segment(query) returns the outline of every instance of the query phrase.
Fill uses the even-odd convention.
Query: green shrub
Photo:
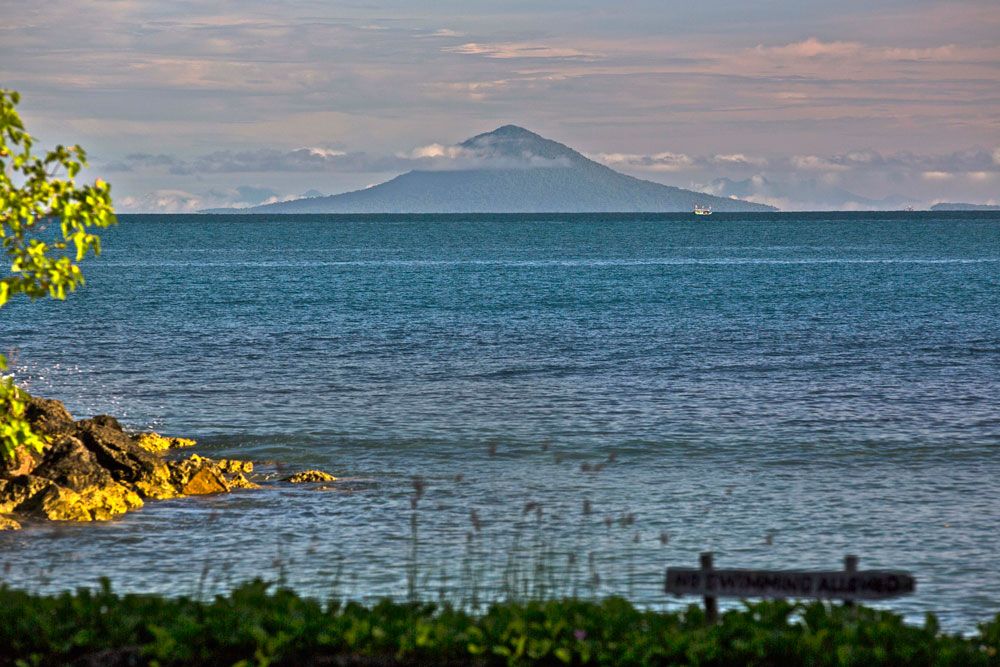
[[[898,614],[861,607],[846,607],[821,603],[757,602],[723,614],[718,624],[709,625],[696,605],[682,613],[641,610],[619,597],[596,602],[573,599],[496,603],[480,616],[435,604],[383,601],[373,605],[321,603],[255,580],[209,602],[149,595],[116,595],[105,581],[99,590],[45,596],[0,587],[0,665],[59,665],[78,661],[95,664],[208,665],[289,665],[331,663],[336,659],[368,659],[378,664],[575,665],[831,665],[1000,665],[1000,614],[968,637],[942,632],[931,614],[921,626],[907,625]]]

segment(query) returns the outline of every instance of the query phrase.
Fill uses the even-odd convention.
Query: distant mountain
[[[1000,211],[1000,205],[973,204],[971,203],[939,203],[932,206],[930,210],[935,211]]]
[[[728,178],[715,179],[705,190],[719,196],[745,198],[757,197],[769,200],[787,202],[796,208],[807,210],[850,209],[900,210],[917,202],[898,196],[891,196],[881,199],[873,199],[861,196],[839,187],[811,179],[789,183],[773,182],[761,176],[736,181]]]
[[[715,211],[775,211],[774,207],[728,198],[717,197],[639,179],[620,173],[587,158],[575,150],[514,125],[506,125],[488,133],[478,135],[452,148],[456,169],[410,171],[388,181],[365,189],[331,196],[306,198],[228,211],[234,213],[455,213],[520,212],[651,212],[690,211],[697,205],[712,206]]]

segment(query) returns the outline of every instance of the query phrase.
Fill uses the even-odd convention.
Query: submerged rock
[[[154,433],[128,434],[114,417],[103,415],[75,422],[60,401],[31,397],[25,411],[36,432],[46,437],[48,444],[41,453],[20,449],[12,459],[0,459],[0,529],[20,528],[20,520],[2,515],[11,514],[62,521],[94,521],[105,520],[142,506],[145,500],[229,492],[233,489],[260,488],[244,475],[253,471],[252,462],[233,460],[216,461],[196,455],[180,460],[165,460],[161,454],[170,449],[195,445],[193,440],[166,437]]]
[[[307,470],[292,475],[284,479],[284,481],[295,483],[304,483],[327,482],[336,481],[337,478],[325,472],[317,470]]]

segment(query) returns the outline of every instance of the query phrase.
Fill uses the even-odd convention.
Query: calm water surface
[[[411,548],[411,479],[425,477],[428,489],[418,506],[418,584],[424,596],[468,597],[472,581],[486,597],[527,581],[585,595],[623,593],[650,605],[681,605],[660,593],[664,565],[695,565],[699,551],[714,550],[718,566],[837,567],[846,553],[859,554],[862,567],[904,567],[918,576],[918,594],[891,605],[911,615],[934,610],[952,627],[966,628],[1000,609],[1000,218],[989,214],[730,215],[695,220],[690,216],[129,216],[105,236],[105,254],[87,268],[88,286],[65,303],[14,304],[0,314],[0,347],[17,349],[17,377],[36,392],[64,400],[76,416],[113,413],[129,425],[198,438],[203,454],[273,461],[272,474],[309,467],[327,469],[343,480],[322,489],[273,484],[258,492],[156,503],[112,523],[86,526],[43,526],[0,536],[0,560],[10,581],[46,591],[92,584],[104,574],[123,590],[207,593],[254,576],[277,577],[312,595],[406,596]]]

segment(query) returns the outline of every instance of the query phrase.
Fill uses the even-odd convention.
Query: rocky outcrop
[[[227,459],[217,460],[208,459],[194,454],[187,459],[176,462],[171,469],[171,479],[174,485],[181,490],[184,495],[203,495],[213,493],[227,492],[237,488],[246,489],[260,488],[248,479],[243,472],[253,472],[253,462]]]
[[[325,472],[317,470],[307,470],[292,475],[284,479],[284,481],[295,483],[306,483],[329,482],[336,481],[336,477]]]
[[[196,455],[177,461],[162,456],[171,449],[195,445],[193,440],[165,437],[155,433],[130,434],[124,430],[115,418],[104,415],[76,422],[60,401],[31,397],[25,413],[36,432],[45,435],[49,442],[41,453],[19,449],[11,459],[0,458],[0,530],[18,528],[24,518],[77,521],[96,521],[105,520],[142,506],[145,500],[228,492],[234,489],[258,488],[245,476],[253,471],[253,463],[229,459],[218,461]]]
[[[155,453],[160,453],[171,449],[187,447],[191,447],[195,445],[196,441],[189,439],[163,436],[154,432],[145,432],[135,435],[136,444],[148,451]]]

